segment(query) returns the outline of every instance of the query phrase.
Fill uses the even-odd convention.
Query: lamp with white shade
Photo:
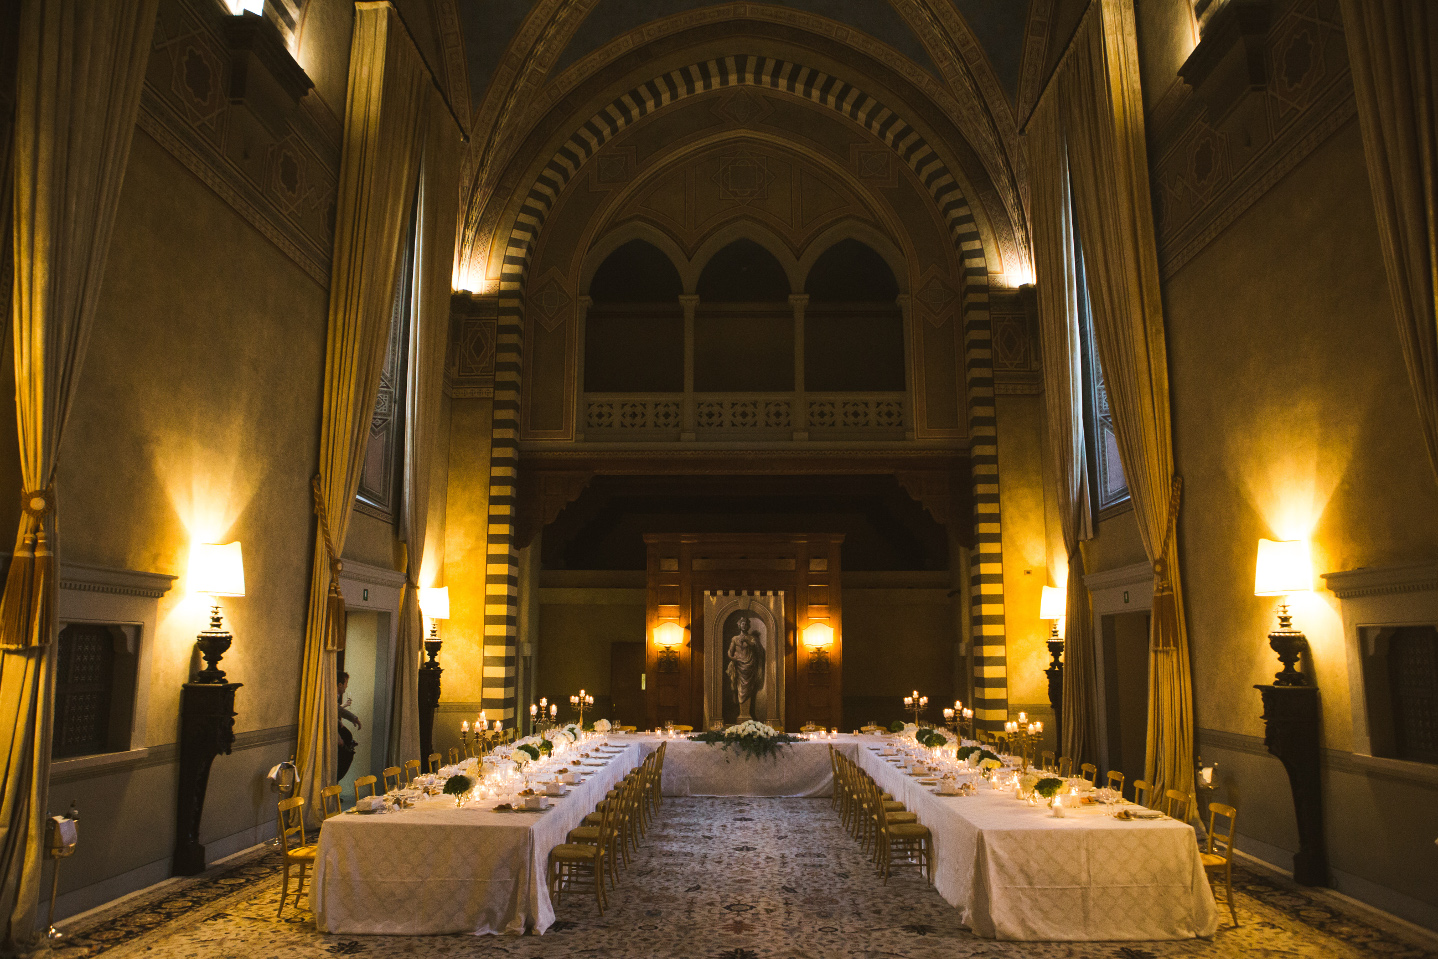
[[[440,650],[441,644],[438,632],[438,622],[450,618],[450,601],[447,587],[421,587],[418,591],[418,599],[422,615],[430,620],[430,634],[425,640],[425,648],[432,662]]]
[[[1041,592],[1039,614],[1039,619],[1052,621],[1051,633],[1047,643],[1052,661],[1045,671],[1048,682],[1050,702],[1055,714],[1055,733],[1058,750],[1062,750],[1063,680],[1064,665],[1061,659],[1065,644],[1058,625],[1066,615],[1067,588],[1044,585]]]
[[[226,544],[197,544],[192,548],[188,573],[188,583],[194,591],[206,594],[213,598],[209,628],[198,635],[197,644],[207,666],[196,675],[194,682],[208,684],[222,684],[226,682],[225,673],[217,667],[219,662],[232,643],[232,634],[224,629],[219,599],[223,597],[243,597],[245,593],[242,547],[238,541]]]
[[[434,714],[441,696],[441,679],[442,669],[436,660],[442,645],[438,632],[438,621],[451,617],[448,587],[421,587],[418,591],[418,600],[422,616],[430,619],[430,634],[424,638],[424,648],[429,659],[420,665],[418,679],[418,693],[420,717],[420,743],[422,756],[430,756],[433,750],[433,728]]]
[[[1282,596],[1277,612],[1279,625],[1277,629],[1269,633],[1269,643],[1284,667],[1275,677],[1274,686],[1307,686],[1307,680],[1295,667],[1301,654],[1309,646],[1303,632],[1292,628],[1288,599],[1292,594],[1312,590],[1313,573],[1309,545],[1305,540],[1281,541],[1259,539],[1257,555],[1254,594],[1258,596]]]

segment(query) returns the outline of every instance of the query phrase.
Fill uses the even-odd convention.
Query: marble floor
[[[516,957],[522,959],[681,957],[716,959],[887,959],[891,957],[997,957],[1151,959],[1166,957],[1315,957],[1349,959],[1438,957],[1436,941],[1327,893],[1299,889],[1277,876],[1247,868],[1235,869],[1239,926],[1233,928],[1226,909],[1214,940],[1146,943],[1012,943],[978,939],[960,925],[957,912],[911,871],[882,886],[866,857],[842,829],[827,800],[669,799],[602,919],[596,916],[591,898],[571,897],[559,904],[556,925],[544,936],[373,937],[321,935],[307,914],[289,908],[278,920],[279,857],[264,849],[191,880],[173,882],[72,923],[51,955],[65,959],[84,957],[174,959],[349,956]]]

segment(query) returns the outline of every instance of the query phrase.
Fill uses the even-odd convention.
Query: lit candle
[[[954,715],[954,710],[951,708],[946,708],[943,710],[943,714],[946,721],[953,719]]]
[[[1027,718],[1026,713],[1021,711],[1018,718],[1018,722],[1022,724],[1027,722]]]
[[[963,708],[961,700],[956,700],[955,703],[955,708],[954,706],[956,712],[961,712]]]
[[[558,709],[557,704],[550,704],[549,709],[551,717],[557,716]]]
[[[462,721],[461,726],[462,732],[467,733],[470,727],[468,721]]]
[[[531,719],[535,718],[538,711],[537,705],[531,704],[529,708]]]

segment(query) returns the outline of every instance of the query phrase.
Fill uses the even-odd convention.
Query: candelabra
[[[1040,721],[1029,722],[1026,713],[1020,712],[1018,721],[1005,722],[1005,731],[1010,744],[1010,751],[1013,752],[1016,744],[1021,760],[1022,766],[1026,771],[1032,759],[1034,745],[1042,734],[1043,725]]]
[[[965,716],[972,716],[972,710],[965,710],[961,700],[956,700],[953,708],[944,708],[943,713],[946,727],[951,728],[958,737],[962,740]]]
[[[582,730],[584,726],[584,710],[588,707],[592,707],[594,703],[594,699],[592,695],[588,695],[584,689],[581,689],[577,695],[571,695],[570,700],[571,705],[578,710],[578,725]]]
[[[927,706],[928,699],[927,696],[920,696],[917,690],[914,690],[911,696],[904,696],[904,704],[906,709],[912,709],[914,713],[914,722],[917,727],[921,713]]]

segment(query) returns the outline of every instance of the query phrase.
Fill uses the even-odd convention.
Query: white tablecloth
[[[328,819],[322,827],[309,903],[321,932],[360,934],[516,933],[545,931],[555,920],[545,876],[549,854],[617,782],[644,757],[638,744],[626,744],[626,749],[542,813],[494,813],[495,800],[479,800],[457,809],[450,797],[436,797],[404,811],[373,815],[346,814]]]
[[[936,888],[944,899],[961,910],[965,922],[977,935],[1016,940],[1155,940],[1213,936],[1217,926],[1217,913],[1191,826],[1172,820],[1125,822],[1113,819],[1101,808],[1071,809],[1061,820],[1042,807],[1031,807],[982,783],[978,796],[941,797],[866,747],[858,749],[859,762],[886,791],[905,804],[934,835]]]
[[[734,796],[811,798],[832,796],[833,780],[829,748],[831,744],[853,759],[857,748],[852,738],[793,743],[781,747],[778,756],[755,759],[736,748],[669,738],[661,784],[665,796]],[[647,753],[655,751],[664,739],[657,737],[631,736]]]

